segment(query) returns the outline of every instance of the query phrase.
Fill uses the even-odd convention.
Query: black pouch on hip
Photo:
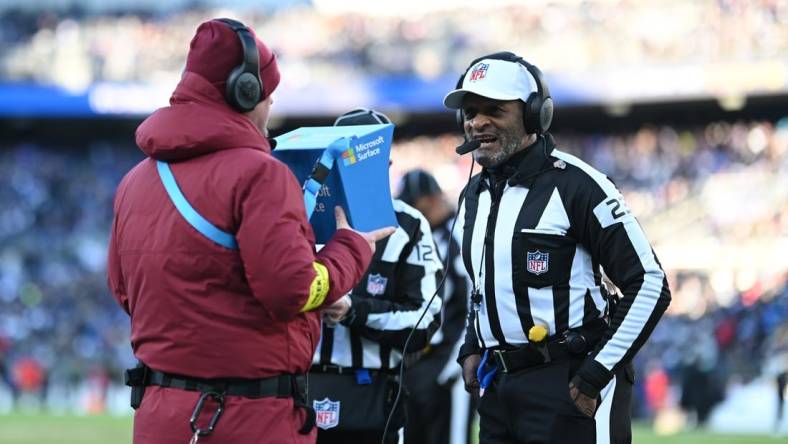
[[[316,424],[316,413],[313,407],[308,404],[308,376],[304,375],[299,375],[292,378],[293,391],[294,407],[304,409],[305,413],[305,418],[304,423],[298,431],[299,433],[304,435],[309,434]]]
[[[142,401],[147,383],[148,367],[140,363],[137,367],[125,370],[125,385],[130,386],[131,390],[130,406],[135,410],[138,409]]]

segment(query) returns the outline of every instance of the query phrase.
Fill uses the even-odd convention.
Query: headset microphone
[[[481,144],[481,141],[477,139],[471,139],[473,140],[466,141],[455,149],[456,153],[459,155],[463,155],[471,152],[479,148]]]

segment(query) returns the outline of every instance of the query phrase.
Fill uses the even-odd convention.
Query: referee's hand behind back
[[[336,226],[337,230],[342,229],[348,229],[355,232],[364,238],[367,242],[374,255],[376,242],[394,233],[396,229],[395,227],[386,227],[368,232],[359,232],[351,227],[348,222],[344,211],[341,206],[336,206],[335,210]]]

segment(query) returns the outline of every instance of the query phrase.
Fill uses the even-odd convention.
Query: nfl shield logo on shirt
[[[314,400],[313,405],[316,415],[316,423],[317,427],[326,430],[337,426],[339,421],[340,405],[340,401],[332,401],[328,398],[325,398],[321,401]]]
[[[379,274],[371,274],[368,277],[367,292],[372,295],[380,295],[384,294],[386,287],[388,279],[384,277]]]
[[[545,253],[538,251],[532,252],[527,252],[527,271],[534,274],[539,275],[544,273],[548,271],[549,257],[549,253]]]

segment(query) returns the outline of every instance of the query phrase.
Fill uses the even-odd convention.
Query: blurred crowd
[[[635,360],[638,379],[634,415],[642,417],[655,418],[668,409],[682,408],[688,415],[690,425],[701,427],[706,426],[713,408],[725,400],[727,388],[742,385],[762,377],[767,385],[772,386],[781,374],[784,379],[788,369],[788,269],[784,274],[777,277],[767,291],[760,281],[745,291],[738,293],[729,306],[715,304],[700,314],[668,314],[661,321]],[[677,298],[698,297],[712,290],[701,273],[674,273],[670,280]],[[763,404],[771,407],[776,397],[762,399]],[[698,293],[686,294],[687,285]]]
[[[43,147],[31,144],[0,147],[0,377],[15,399],[26,393],[46,395],[49,388],[75,390],[91,375],[118,378],[121,369],[130,364],[128,318],[108,295],[106,280],[106,249],[114,191],[122,176],[143,154],[133,149],[124,150],[109,144],[96,144],[88,148],[68,147]]]
[[[81,392],[78,410],[101,411],[108,386],[121,384],[122,369],[132,366],[128,318],[109,296],[105,275],[106,244],[112,215],[112,196],[121,176],[144,156],[136,148],[117,142],[97,142],[87,146],[42,146],[34,144],[0,145],[0,393],[11,393],[13,398],[44,405]],[[678,266],[663,256],[659,240],[654,246],[668,272],[675,301],[638,359],[638,415],[653,415],[667,400],[667,389],[694,380],[688,387],[706,387],[696,381],[699,374],[708,385],[701,394],[691,390],[676,401],[690,409],[713,404],[724,397],[726,383],[733,380],[750,381],[775,366],[767,362],[780,325],[788,319],[788,264],[783,253],[774,266],[778,273],[766,273],[744,257],[733,270],[719,271],[704,262]],[[678,129],[665,126],[647,126],[632,132],[612,135],[556,134],[559,146],[580,156],[610,176],[621,189],[648,232],[650,221],[672,213],[687,202],[712,198],[727,185],[739,187],[739,174],[756,184],[760,179],[771,183],[788,173],[788,122],[758,122],[715,122],[703,127]],[[745,212],[722,227],[712,207],[693,207],[693,224],[706,228],[697,235],[712,234],[718,243],[731,243],[744,249],[749,239],[783,240],[788,237],[788,198],[776,185],[751,199],[772,199],[767,212]],[[392,185],[408,168],[429,167],[449,193],[456,196],[468,177],[470,157],[458,158],[453,150],[459,140],[455,133],[396,141],[392,154]],[[685,214],[680,212],[658,223],[674,227]],[[707,412],[700,407],[698,418],[703,421]],[[692,237],[684,247],[693,250]]]
[[[186,45],[200,21],[220,15],[233,15],[254,27],[279,54],[290,83],[308,82],[311,78],[332,79],[345,82],[371,75],[404,75],[430,79],[446,74],[456,75],[476,56],[505,48],[526,55],[547,72],[585,75],[590,71],[666,65],[677,66],[784,61],[788,50],[788,0],[666,0],[658,2],[623,0],[591,0],[574,2],[538,0],[501,6],[468,7],[424,12],[391,4],[386,15],[363,11],[335,12],[304,5],[263,12],[195,9],[194,5],[180,12],[135,11],[100,14],[76,7],[64,11],[8,9],[0,14],[0,79],[21,81],[32,80],[79,90],[97,81],[176,82],[185,63]]]
[[[636,131],[611,135],[555,134],[559,148],[576,155],[607,174],[625,193],[628,204],[639,217],[647,218],[691,197],[700,195],[709,184],[708,178],[728,177],[723,173],[735,172],[743,168],[763,169],[765,174],[777,175],[788,170],[788,117],[775,123],[767,122],[716,122],[700,127],[679,129],[669,126],[645,126]],[[430,136],[419,137],[399,143],[393,153],[392,174],[397,177],[407,170],[430,164],[452,197],[457,197],[467,179],[470,163],[470,156],[458,158],[454,150],[460,141],[457,135],[448,134],[436,137]],[[779,223],[766,233],[773,235],[787,230],[785,218],[770,219]],[[717,214],[709,214],[708,224],[719,225]]]

